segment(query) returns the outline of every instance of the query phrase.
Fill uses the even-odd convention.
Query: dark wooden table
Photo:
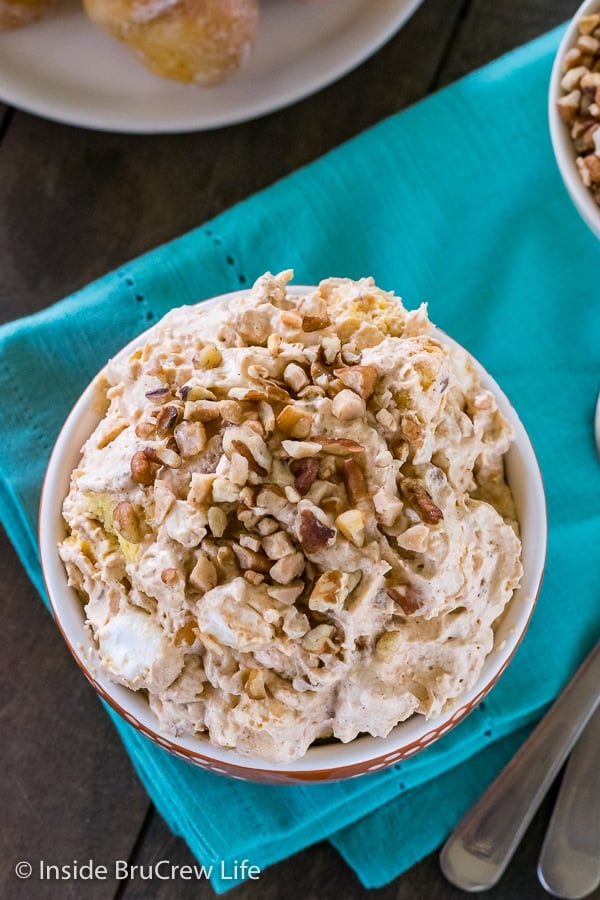
[[[354,72],[305,101],[254,122],[203,133],[163,136],[131,136],[82,130],[44,120],[0,104],[0,322],[39,310],[125,261],[197,225],[394,112],[572,16],[577,0],[426,0],[414,17],[386,46]],[[0,785],[0,897],[12,900],[143,898],[209,898],[215,895],[208,882],[63,882],[18,881],[13,868],[19,859],[63,864],[90,859],[109,864],[117,858],[147,865],[165,858],[178,865],[194,862],[182,840],[173,837],[150,803],[98,700],[79,672],[4,534],[0,534],[0,591],[3,629]],[[263,872],[259,880],[236,887],[230,895],[238,900],[278,900],[282,897],[411,900],[466,897],[444,881],[434,853],[384,889],[367,892],[329,844],[325,841]],[[507,875],[487,896],[492,900],[516,900],[547,897],[536,881],[535,866],[553,797],[549,798],[535,819]]]

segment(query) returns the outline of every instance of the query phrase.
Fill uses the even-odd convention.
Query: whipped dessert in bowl
[[[137,727],[169,749],[201,765],[242,777],[286,782],[346,777],[396,762],[440,736],[481,699],[512,655],[529,619],[541,577],[545,547],[545,512],[539,471],[523,428],[507,400],[465,351],[433,328],[424,305],[412,311],[369,279],[329,278],[316,287],[292,287],[290,272],[260,277],[251,290],[174,310],[106,365],[66,424],[50,464],[41,511],[42,557],[55,615],[78,661],[101,693]]]

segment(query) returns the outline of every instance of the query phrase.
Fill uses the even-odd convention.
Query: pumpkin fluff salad
[[[85,445],[63,507],[69,535],[59,547],[71,584],[81,594],[98,664],[109,679],[145,694],[163,732],[172,735],[203,735],[215,745],[280,764],[302,757],[313,742],[334,739],[347,743],[362,733],[381,736],[415,713],[430,717],[452,708],[476,680],[494,641],[494,627],[521,580],[520,544],[514,504],[504,476],[503,458],[514,436],[489,390],[484,389],[468,353],[434,338],[425,306],[408,312],[396,296],[378,289],[372,280],[326,279],[316,289],[289,290],[291,271],[261,276],[244,297],[215,305],[200,304],[172,310],[146,336],[141,347],[108,363],[96,382],[106,407],[101,421]]]

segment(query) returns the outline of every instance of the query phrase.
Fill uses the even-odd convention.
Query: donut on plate
[[[220,82],[246,61],[253,45],[258,19],[258,0],[84,0],[84,6],[90,18],[124,43],[137,54],[149,69],[160,76],[183,82],[210,85]]]

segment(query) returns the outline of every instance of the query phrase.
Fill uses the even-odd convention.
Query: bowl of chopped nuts
[[[587,0],[579,8],[567,27],[556,55],[551,75],[549,93],[549,119],[551,139],[558,166],[566,187],[580,215],[594,233],[600,238],[600,0]]]
[[[371,280],[327,279],[315,287],[291,286],[288,272],[260,277],[251,289],[174,310],[109,361],[75,405],[58,438],[47,471],[40,508],[40,556],[54,616],[73,655],[89,681],[124,719],[159,745],[190,762],[233,777],[277,783],[337,780],[380,769],[418,752],[443,735],[475,707],[504,671],[524,634],[534,607],[545,561],[546,519],[543,486],[532,446],[515,411],[496,383],[465,350],[431,325],[425,307],[410,311]]]

